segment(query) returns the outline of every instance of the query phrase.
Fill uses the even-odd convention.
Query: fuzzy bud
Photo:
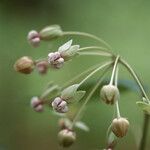
[[[43,61],[37,62],[36,65],[37,70],[40,74],[44,74],[47,73],[48,67],[48,62],[44,60]]]
[[[40,43],[40,39],[39,34],[37,31],[33,30],[29,32],[27,38],[28,42],[34,47],[38,47]]]
[[[111,128],[113,133],[118,137],[120,137],[120,138],[125,136],[128,130],[129,126],[129,121],[125,118],[116,118],[112,121],[112,125]]]
[[[113,105],[111,104],[113,104],[118,100],[120,95],[119,92],[118,88],[116,86],[112,85],[106,85],[104,86],[103,86],[100,92],[101,99],[106,103],[109,104]]]
[[[49,53],[48,56],[48,61],[50,65],[54,68],[58,69],[62,67],[64,63],[64,59],[61,57],[59,52],[55,52],[53,53]]]
[[[66,113],[68,110],[67,102],[63,100],[59,97],[56,97],[52,103],[52,106],[55,111],[61,113]]]
[[[34,63],[32,59],[27,56],[24,56],[22,57],[16,61],[14,65],[14,69],[18,72],[26,74],[29,74],[33,71],[34,67]]]
[[[75,141],[76,140],[76,136],[75,132],[72,131],[68,129],[65,129],[61,130],[58,134],[59,144],[64,147],[68,147],[72,145]]]
[[[37,97],[32,97],[31,102],[31,107],[37,112],[42,112],[43,110],[43,102]]]
[[[62,31],[60,26],[58,25],[50,25],[52,26],[48,26],[41,30],[39,34],[41,39],[44,40],[51,40],[59,37],[63,35],[63,31]]]

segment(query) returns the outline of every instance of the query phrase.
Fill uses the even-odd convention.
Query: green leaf
[[[146,113],[150,115],[150,104],[149,104],[145,102],[139,101],[135,103]]]
[[[66,43],[59,47],[58,52],[62,53],[70,48],[72,44],[72,40],[71,40],[67,42]]]
[[[72,85],[68,87],[61,92],[61,98],[66,100],[66,101],[74,97],[79,86],[79,84],[76,84]]]
[[[79,121],[75,123],[75,127],[76,127],[84,131],[88,132],[90,130],[89,127],[83,122]]]

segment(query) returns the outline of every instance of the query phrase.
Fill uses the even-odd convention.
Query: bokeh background
[[[46,43],[42,42],[40,48],[34,49],[26,42],[26,36],[29,30],[34,29],[39,30],[45,26],[52,24],[60,24],[64,31],[71,30],[89,32],[101,37],[111,44],[115,52],[121,55],[131,64],[143,81],[149,93],[150,83],[149,58],[150,60],[150,16],[150,1],[148,0],[89,0],[32,0],[0,0],[0,150],[63,150],[58,146],[57,139],[57,131],[58,133],[57,121],[58,117],[54,116],[47,108],[43,114],[35,113],[30,107],[30,98],[35,95],[40,95],[47,83],[52,80],[58,84],[61,85],[85,69],[92,65],[104,60],[98,57],[84,57],[76,58],[72,61],[66,64],[62,70],[58,71],[51,71],[44,77],[39,75],[35,72],[29,76],[16,73],[13,69],[13,65],[16,59],[24,55],[32,56],[35,59],[46,56],[49,51],[54,51],[64,42],[72,38],[74,39],[74,43],[78,43],[82,46],[91,45],[96,45],[94,41],[82,38],[70,37]],[[84,114],[83,119],[90,127],[90,132],[84,132],[77,129],[77,142],[68,150],[99,150],[105,147],[105,141],[106,131],[112,119],[113,108],[101,103],[98,96],[93,96]],[[142,112],[138,108],[135,103],[138,100],[140,100],[139,93],[131,89],[122,90],[120,104],[121,114],[129,119],[131,126],[128,135],[124,138],[120,140],[116,148],[118,150],[136,150],[138,141],[140,140],[140,135],[143,118]],[[126,80],[130,82],[132,79],[125,70],[121,67],[120,79],[124,81]],[[150,149],[149,138],[147,141],[147,150]],[[96,80],[92,77],[91,81],[92,83]],[[87,86],[91,86],[90,82]],[[150,131],[149,136],[150,139]]]

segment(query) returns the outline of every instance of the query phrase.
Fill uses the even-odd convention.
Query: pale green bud
[[[76,140],[76,136],[75,132],[72,131],[68,129],[65,129],[61,130],[58,134],[58,136],[59,144],[64,147],[68,147],[72,145],[75,141]]]
[[[48,26],[42,29],[39,33],[40,39],[43,40],[51,40],[55,38],[57,38],[63,35],[63,32],[60,26],[58,25],[50,25],[52,26]]]
[[[107,85],[103,86],[100,92],[101,99],[106,103],[109,104],[113,104],[118,100],[120,96],[119,91],[117,87],[113,85]]]

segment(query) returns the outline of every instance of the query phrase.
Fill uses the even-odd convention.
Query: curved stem
[[[91,67],[80,74],[76,76],[74,77],[76,78],[74,78],[65,84],[62,88],[63,89],[72,84],[76,82],[81,78],[88,74],[89,73],[94,70],[102,64],[100,63],[101,64],[97,64]]]
[[[142,96],[146,98],[147,102],[150,103],[149,99],[147,95],[141,82],[134,70],[132,68],[125,60],[121,59],[120,58],[120,62],[126,67],[133,77],[141,90],[142,94]]]
[[[106,42],[100,38],[94,35],[88,33],[82,32],[70,31],[66,31],[68,32],[63,32],[63,36],[70,35],[77,35],[81,36],[88,37],[97,41],[104,45],[109,49],[112,49],[110,45]]]
[[[76,120],[77,122],[81,114],[84,109],[85,106],[88,102],[96,90],[99,86],[103,80],[105,74],[108,70],[110,67],[109,65],[109,67],[105,69],[105,70],[101,76],[99,81],[97,83],[93,88],[89,94],[84,102],[80,108],[78,112],[74,118],[72,124],[71,128],[73,128],[74,124],[75,126]]]
[[[118,55],[115,61],[112,73],[111,79],[109,84],[112,85],[113,83],[114,78],[117,66],[120,56]]]
[[[113,55],[115,55],[113,53],[106,48],[102,47],[94,46],[90,46],[88,47],[84,47],[79,49],[78,51],[90,50],[92,49],[101,50],[99,51],[107,53]]]
[[[107,53],[101,52],[102,53],[96,52],[78,52],[79,55],[92,55],[101,56],[112,57],[112,55]]]
[[[150,116],[148,114],[144,114],[144,121],[143,126],[143,130],[142,134],[143,132],[142,136],[139,148],[139,150],[145,150],[146,146],[146,142],[148,131],[149,124],[150,120]]]
[[[107,66],[111,65],[113,62],[114,61],[111,61],[107,62],[102,65],[96,69],[92,72],[79,83],[79,86],[82,84],[93,75],[100,70]]]

